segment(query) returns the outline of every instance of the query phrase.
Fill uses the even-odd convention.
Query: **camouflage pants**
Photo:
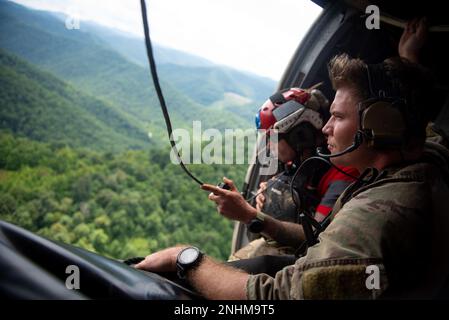
[[[282,246],[277,243],[273,241],[268,241],[262,237],[258,239],[254,240],[244,247],[240,249],[233,254],[229,257],[228,261],[232,261],[251,258],[264,255],[273,255],[277,256],[282,255],[287,255],[294,254],[294,249],[290,247],[286,246]]]

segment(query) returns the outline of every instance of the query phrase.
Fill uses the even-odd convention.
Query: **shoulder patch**
[[[303,273],[302,283],[304,298],[307,299],[370,299],[379,295],[382,289],[378,290],[368,289],[366,283],[367,280],[370,275],[367,271],[367,265],[335,265],[333,266],[313,268],[308,270]],[[385,284],[381,284],[380,288],[385,287]],[[382,276],[380,282],[385,278]]]

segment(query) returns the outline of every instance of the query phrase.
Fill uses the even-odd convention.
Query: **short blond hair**
[[[342,54],[334,57],[329,64],[329,76],[334,90],[337,90],[342,87],[351,87],[361,100],[367,98],[369,94],[366,72],[366,63],[360,59],[355,58],[355,59],[350,58],[347,54]]]

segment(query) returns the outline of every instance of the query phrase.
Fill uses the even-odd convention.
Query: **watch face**
[[[253,233],[260,233],[263,229],[264,226],[263,221],[262,221],[258,219],[253,219],[248,226],[249,231]]]
[[[189,247],[191,248],[184,249],[180,255],[178,261],[182,264],[189,264],[195,261],[197,258],[199,254],[199,252],[197,249],[193,248]]]

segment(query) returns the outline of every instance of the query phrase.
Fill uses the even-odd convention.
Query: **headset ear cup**
[[[369,146],[376,148],[383,148],[396,147],[402,144],[403,142],[406,130],[406,125],[404,118],[396,100],[392,100],[391,98],[383,98],[385,99],[368,100],[369,104],[363,111],[360,116],[360,130],[362,133],[362,138],[366,140]]]
[[[364,137],[364,133],[360,130],[358,130],[355,136],[354,140],[354,144],[357,148],[359,146],[363,143]]]

